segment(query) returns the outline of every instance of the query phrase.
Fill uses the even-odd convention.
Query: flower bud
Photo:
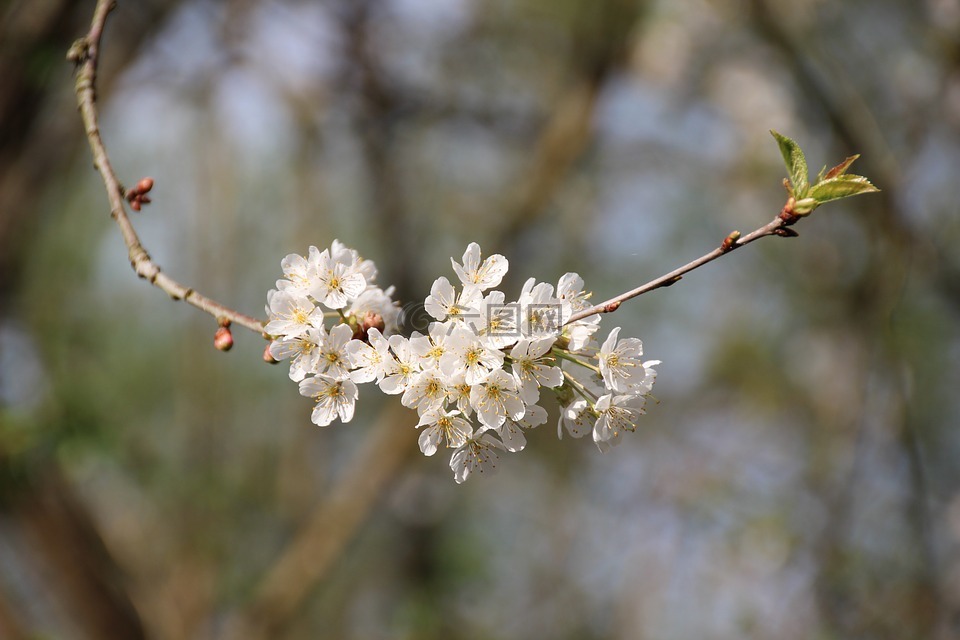
[[[221,326],[216,331],[214,339],[214,345],[218,350],[225,351],[229,351],[232,347],[234,343],[231,331],[228,326]]]
[[[720,248],[724,252],[730,251],[736,247],[741,235],[739,231],[733,231],[725,238]]]
[[[145,194],[151,190],[154,184],[154,180],[149,177],[145,177],[138,182],[136,186],[136,191],[141,194]]]
[[[376,328],[383,333],[385,326],[385,322],[380,314],[370,311],[365,314],[359,321],[355,316],[350,316],[350,324],[354,329],[352,339],[361,340],[367,343],[369,329]]]
[[[361,326],[365,334],[370,328],[377,328],[379,332],[384,332],[385,324],[384,320],[380,314],[371,311],[366,313],[362,319]]]
[[[268,343],[265,348],[263,354],[263,360],[268,364],[274,365],[280,362],[272,355],[271,350],[271,343]]]

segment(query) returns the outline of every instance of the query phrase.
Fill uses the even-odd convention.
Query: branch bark
[[[215,317],[221,323],[226,320],[262,334],[265,324],[260,320],[237,311],[196,291],[192,288],[173,279],[162,272],[160,266],[152,260],[141,242],[127,213],[124,203],[126,191],[121,184],[112,166],[99,130],[99,117],[96,99],[96,83],[102,33],[108,16],[114,5],[113,0],[98,0],[88,34],[74,43],[67,55],[68,59],[77,64],[75,89],[82,120],[96,168],[103,179],[110,205],[110,215],[116,221],[128,250],[131,266],[137,275],[168,294],[173,300],[182,300]]]
[[[718,248],[676,269],[627,292],[622,293],[592,307],[573,314],[564,324],[572,323],[592,315],[616,311],[623,302],[653,290],[674,284],[686,274],[729,253],[735,249],[767,236],[796,236],[795,232],[786,228],[799,219],[788,211],[789,203],[782,213],[765,225],[740,238],[738,231],[731,233]]]

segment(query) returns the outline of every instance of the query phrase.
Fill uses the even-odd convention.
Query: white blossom
[[[554,339],[549,337],[532,340],[524,338],[517,342],[510,352],[510,357],[512,361],[512,373],[517,382],[521,397],[528,404],[536,403],[539,399],[539,386],[558,387],[563,383],[563,373],[559,367],[554,366],[555,362],[549,355]]]
[[[558,438],[562,439],[564,428],[573,438],[580,438],[593,431],[597,416],[587,401],[581,398],[574,400],[571,404],[561,408],[561,416],[558,422]]]
[[[421,414],[428,410],[442,407],[446,400],[448,393],[444,379],[439,375],[439,371],[431,369],[432,370],[423,371],[415,375],[404,391],[400,401],[406,407],[415,409]]]
[[[643,406],[645,400],[643,396],[633,395],[617,395],[608,394],[599,398],[595,406],[595,410],[598,415],[593,432],[593,440],[603,452],[620,442],[620,436],[627,431],[635,431],[638,418],[644,413]]]
[[[574,353],[580,352],[591,345],[591,338],[598,330],[601,319],[599,314],[594,314],[572,323],[564,325],[562,333],[568,344],[567,348]],[[557,287],[557,298],[569,302],[571,315],[589,307],[589,298],[592,294],[584,290],[584,284],[582,279],[578,274],[570,272],[560,278]]]
[[[635,393],[642,394],[648,394],[651,392],[657,376],[657,372],[653,367],[662,363],[660,360],[651,360],[642,362],[644,370],[643,378],[633,388]]]
[[[525,412],[525,407],[517,391],[516,382],[512,376],[501,369],[492,372],[483,383],[472,386],[470,400],[473,407],[477,412],[478,418],[484,425],[495,429],[501,426],[508,417],[513,420],[519,420]]]
[[[546,422],[547,416],[546,410],[538,405],[527,405],[525,415],[518,420],[507,419],[501,427],[496,430],[502,442],[503,448],[510,452],[518,452],[524,449],[526,444],[525,430],[534,428]]]
[[[524,429],[527,430],[535,428],[546,423],[548,419],[547,411],[542,407],[538,405],[527,406],[525,414],[519,419],[513,421]]]
[[[504,294],[499,291],[490,291],[478,306],[479,313],[470,323],[475,332],[479,335],[482,342],[492,349],[502,349],[515,343],[520,336],[519,324],[520,308],[517,302],[506,303]]]
[[[420,356],[422,369],[439,369],[440,361],[448,349],[447,342],[454,329],[455,324],[451,321],[446,322],[431,322],[428,328],[428,336],[421,335],[415,332],[410,339],[412,349]]]
[[[535,283],[535,279],[531,278],[523,286],[518,303],[520,307],[520,332],[523,337],[555,337],[560,335],[566,318],[570,317],[570,302],[554,296],[553,286],[547,283]]]
[[[369,283],[376,279],[377,271],[374,261],[362,259],[358,251],[348,248],[341,241],[334,239],[331,245],[330,252],[331,256],[335,261],[350,265],[359,273],[363,276],[366,282]]]
[[[478,243],[470,243],[462,257],[463,263],[462,265],[451,258],[453,268],[464,287],[475,287],[479,290],[483,291],[499,285],[508,270],[509,264],[506,258],[499,254],[491,255],[481,262],[481,251]]]
[[[643,384],[647,377],[646,368],[640,358],[643,353],[641,340],[634,338],[628,338],[618,341],[620,327],[616,327],[610,333],[597,354],[600,371],[607,389],[620,393],[632,393],[632,388]]]
[[[319,259],[319,250],[314,246],[310,246],[308,250],[308,257],[304,258],[298,254],[287,255],[280,263],[285,278],[277,281],[277,288],[296,296],[304,297],[308,296],[315,282],[317,275],[316,267]]]
[[[469,422],[460,416],[460,412],[455,410],[448,412],[439,407],[435,407],[423,413],[417,426],[418,428],[426,426],[419,436],[418,442],[423,455],[430,456],[435,454],[439,445],[445,441],[448,448],[461,448],[473,434],[473,429]]]
[[[320,345],[324,338],[325,333],[322,327],[310,327],[307,332],[301,335],[283,338],[272,342],[269,348],[271,356],[277,360],[284,360],[291,357],[291,363],[289,371],[289,376],[293,381],[298,382],[308,374],[316,373],[318,361],[320,354]]]
[[[596,349],[596,341],[592,338],[599,328],[600,319],[598,315],[594,315],[581,320],[565,325],[562,334],[567,340],[567,349],[572,353],[577,353],[592,349]]]
[[[322,311],[308,298],[301,296],[297,296],[285,291],[272,290],[268,295],[268,301],[267,312],[270,320],[264,328],[264,332],[272,336],[299,336],[305,334],[311,328],[321,327],[323,323]]]
[[[502,448],[502,444],[490,435],[482,432],[470,438],[459,448],[451,456],[450,466],[454,473],[454,477],[457,484],[461,484],[473,473],[485,473],[489,475],[495,472],[499,463],[499,457],[495,450]]]
[[[437,320],[472,318],[479,315],[478,306],[482,299],[482,293],[476,288],[464,288],[458,296],[455,289],[445,277],[441,276],[433,283],[430,295],[425,299],[424,308],[431,316]]]
[[[457,328],[446,342],[447,349],[440,360],[440,368],[443,373],[448,376],[464,373],[466,383],[472,385],[480,383],[496,370],[501,370],[503,363],[503,352],[486,347],[474,332],[465,328]]]
[[[457,408],[464,416],[469,417],[473,414],[473,408],[470,402],[470,398],[472,390],[472,386],[465,381],[465,374],[462,372],[448,378],[448,396],[447,401],[456,404]]]
[[[584,280],[576,273],[572,272],[568,272],[559,279],[556,291],[557,297],[570,303],[572,312],[577,312],[589,307],[589,298],[592,294],[584,290]],[[599,321],[599,314],[597,318]]]
[[[311,421],[320,426],[326,426],[338,418],[345,423],[352,419],[358,392],[356,385],[349,379],[338,380],[328,376],[320,374],[303,380],[299,383],[299,387],[301,395],[314,398],[316,403],[311,416]]]
[[[352,340],[353,330],[349,325],[339,324],[331,329],[321,343],[317,364],[317,373],[321,373],[337,379],[342,379],[348,377],[352,361],[347,349],[347,345]]]
[[[394,335],[389,337],[389,343],[395,358],[395,366],[391,366],[389,372],[379,382],[380,389],[386,394],[394,395],[403,393],[421,369],[420,358],[412,348],[408,339],[398,335]]]
[[[366,281],[363,275],[358,269],[358,262],[351,256],[342,254],[338,257],[352,260],[348,262],[344,262],[331,257],[329,250],[325,250],[319,254],[317,266],[317,277],[310,292],[313,297],[321,303],[332,309],[343,309],[350,301],[359,297],[366,287]]]
[[[370,328],[367,333],[368,343],[358,340],[352,340],[348,342],[346,347],[351,364],[355,368],[350,374],[351,379],[357,383],[363,383],[375,380],[379,383],[385,376],[395,372],[398,365],[396,359],[389,353],[390,345],[377,328]]]

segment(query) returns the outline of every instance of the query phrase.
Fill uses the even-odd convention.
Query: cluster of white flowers
[[[490,472],[498,466],[498,451],[517,452],[526,447],[525,431],[547,422],[547,412],[539,403],[544,388],[558,397],[561,414],[557,430],[579,438],[589,432],[602,451],[618,443],[623,431],[633,431],[655,380],[657,361],[642,361],[642,343],[636,338],[620,339],[618,326],[598,348],[594,335],[599,328],[599,314],[568,323],[571,315],[589,306],[581,277],[568,272],[554,285],[527,280],[516,301],[509,302],[497,288],[508,269],[508,260],[497,253],[482,260],[480,246],[471,242],[459,263],[451,259],[460,287],[441,276],[435,281],[423,306],[432,319],[425,335],[415,331],[408,339],[396,333],[397,308],[387,292],[371,285],[376,267],[335,240],[331,249],[320,252],[311,246],[308,258],[291,254],[282,263],[285,277],[269,295],[267,333],[275,338],[270,350],[275,359],[291,358],[290,378],[299,382],[301,394],[316,399],[312,420],[322,426],[351,419],[358,394],[356,383],[375,382],[385,394],[400,395],[401,404],[419,412],[419,445],[424,455],[434,455],[442,444],[453,450],[450,465],[459,484],[475,472]],[[338,318],[328,332],[324,317]]]
[[[291,359],[289,377],[300,384],[301,393],[318,399],[311,420],[324,427],[337,418],[347,423],[352,417],[358,390],[350,375],[353,364],[346,347],[356,338],[363,339],[368,331],[396,332],[399,308],[391,298],[393,287],[384,290],[373,284],[377,272],[373,261],[361,259],[357,252],[334,240],[331,247],[322,251],[311,245],[306,258],[296,254],[288,255],[281,263],[284,276],[268,294],[266,311],[270,320],[263,331],[271,336],[270,354],[277,360]],[[326,318],[335,318],[331,330],[326,329]]]

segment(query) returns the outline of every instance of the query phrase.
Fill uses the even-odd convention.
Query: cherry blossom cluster
[[[396,332],[400,309],[392,299],[393,287],[384,290],[373,284],[377,271],[374,262],[361,258],[357,252],[334,240],[331,247],[322,251],[311,245],[306,258],[296,254],[289,255],[280,262],[284,277],[277,281],[277,289],[269,291],[266,309],[269,320],[263,331],[273,337],[269,353],[277,360],[291,359],[289,377],[315,395],[324,389],[324,402],[319,402],[312,419],[319,424],[327,425],[337,418],[347,423],[351,419],[357,391],[349,376],[352,364],[345,347],[354,339],[366,339],[368,331],[372,329],[388,334]],[[334,319],[328,332],[327,318]]]
[[[548,417],[540,401],[545,390],[558,399],[561,413],[557,429],[578,438],[589,433],[602,451],[618,443],[623,432],[634,431],[655,380],[658,361],[644,361],[641,340],[619,337],[620,328],[614,328],[599,347],[594,335],[599,330],[599,314],[568,323],[569,317],[589,306],[582,278],[573,272],[562,276],[556,286],[529,278],[513,302],[496,288],[508,270],[508,260],[498,253],[482,259],[480,247],[471,242],[459,262],[451,260],[458,284],[441,277],[435,281],[423,305],[431,318],[425,335],[416,331],[408,338],[397,333],[398,309],[389,294],[371,283],[376,272],[373,263],[335,241],[328,251],[311,247],[307,258],[293,254],[282,261],[284,277],[268,295],[269,333],[274,339],[269,351],[277,359],[290,359],[290,377],[300,385],[300,393],[316,400],[311,420],[321,426],[351,420],[358,395],[357,384],[375,383],[384,394],[399,395],[402,405],[418,411],[419,447],[425,455],[432,456],[443,446],[453,450],[450,465],[459,484],[475,473],[492,472],[499,464],[499,452],[520,452],[526,445],[525,431],[546,423]],[[334,318],[332,329],[326,329],[325,318]]]

